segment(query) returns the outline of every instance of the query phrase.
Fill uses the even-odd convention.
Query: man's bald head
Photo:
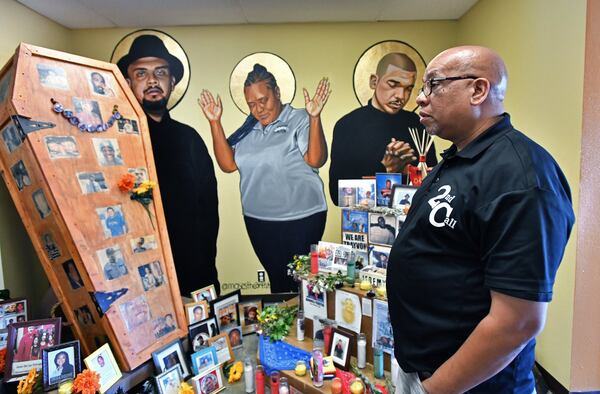
[[[409,72],[416,72],[416,68],[415,64],[406,54],[402,53],[389,53],[381,58],[377,65],[376,74],[379,77],[381,77],[387,73],[390,65],[397,67]]]

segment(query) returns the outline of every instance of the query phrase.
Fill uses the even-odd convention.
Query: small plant
[[[272,342],[283,339],[286,335],[287,336],[296,316],[298,308],[295,306],[290,307],[288,306],[279,306],[278,305],[265,307],[258,317],[259,324],[263,335],[268,336]]]

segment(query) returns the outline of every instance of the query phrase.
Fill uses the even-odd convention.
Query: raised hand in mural
[[[210,91],[203,89],[201,93],[201,97],[197,100],[206,118],[210,121],[220,121],[223,109],[221,100],[219,95],[217,95],[216,101]]]
[[[304,97],[305,101],[305,107],[308,114],[312,117],[318,117],[323,109],[331,93],[330,86],[328,78],[322,78],[317,87],[316,91],[312,99],[310,97],[307,90],[303,88]]]

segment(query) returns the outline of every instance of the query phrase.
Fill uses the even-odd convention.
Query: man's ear
[[[176,83],[175,82],[175,78],[173,75],[171,78],[171,84],[170,89],[171,87],[171,92],[173,91]]]
[[[488,97],[490,93],[491,85],[489,81],[485,78],[479,78],[473,81],[473,92],[471,98],[471,105],[479,105],[485,101]]]
[[[371,74],[370,78],[369,79],[369,87],[374,90],[376,89],[376,87],[378,80],[378,76],[375,74]]]
[[[130,88],[132,87],[132,82],[130,78],[126,78],[126,80]]]

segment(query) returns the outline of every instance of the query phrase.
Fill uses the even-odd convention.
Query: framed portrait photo
[[[404,217],[407,215],[411,205],[412,205],[412,200],[418,188],[412,186],[400,185],[397,184],[393,186],[391,203],[390,206],[392,208],[399,209]]]
[[[229,328],[235,327],[240,325],[240,321],[237,304],[239,303],[241,293],[239,289],[233,292],[210,301],[210,310],[216,318],[219,329],[222,332]]]
[[[156,378],[156,384],[158,388],[160,394],[177,394],[181,385],[182,379],[180,369],[176,366],[171,368],[160,374]]]
[[[39,371],[42,369],[42,349],[56,345],[60,337],[61,319],[59,318],[36,320],[10,324],[8,327],[7,350],[4,381],[9,382],[18,380],[23,376],[27,375],[30,369],[35,368]]]
[[[153,362],[158,373],[162,373],[174,367],[179,367],[182,379],[186,379],[191,375],[186,360],[186,356],[183,350],[181,339],[179,339],[172,342],[159,350],[152,353]]]
[[[60,383],[65,380],[74,379],[77,374],[81,372],[80,351],[80,344],[78,340],[65,343],[49,348],[42,349],[42,357],[43,385],[45,392],[57,388]]]
[[[193,302],[185,304],[185,310],[187,319],[189,324],[193,324],[205,320],[209,315],[209,307],[207,301],[200,301],[198,302]]]
[[[199,322],[192,324],[188,326],[188,334],[190,342],[190,346],[192,347],[193,351],[197,351],[204,347],[208,346],[208,342],[210,338],[215,336],[219,334],[219,331],[215,317],[212,316]]]
[[[232,349],[241,348],[243,345],[243,338],[241,325],[237,327],[235,327],[227,329],[227,334],[229,338],[230,346],[231,344]]]
[[[213,394],[219,392],[225,388],[223,381],[223,378],[220,367],[216,367],[212,369],[207,371],[203,374],[194,377],[192,381],[195,393],[200,394]]]
[[[214,285],[210,285],[204,288],[191,292],[191,298],[196,302],[204,300],[208,302],[215,300],[217,298],[216,291]]]
[[[202,374],[220,364],[217,357],[216,350],[214,346],[210,346],[196,352],[191,355],[192,366],[194,374],[197,375]]]
[[[25,298],[20,298],[16,299],[12,299],[0,301],[0,330],[5,330],[9,324],[26,322],[28,320],[27,301]]]
[[[333,357],[334,364],[340,368],[347,371],[350,365],[350,354],[354,344],[354,335],[352,332],[338,328],[334,328],[330,346],[330,352],[329,356]]]
[[[228,333],[223,333],[216,336],[209,338],[208,341],[209,346],[214,346],[217,353],[219,364],[228,362],[234,360],[234,356],[232,348],[230,343]]]
[[[85,358],[84,362],[88,369],[97,372],[100,376],[100,393],[104,393],[121,378],[122,374],[112,352],[108,343],[106,343]]]
[[[377,244],[392,247],[396,237],[397,220],[396,215],[370,212],[369,215],[369,244]]]
[[[262,299],[253,299],[239,302],[239,313],[241,318],[241,322],[242,332],[244,335],[249,334],[256,332],[256,330],[258,323],[258,315],[262,312],[263,308],[263,303]]]

